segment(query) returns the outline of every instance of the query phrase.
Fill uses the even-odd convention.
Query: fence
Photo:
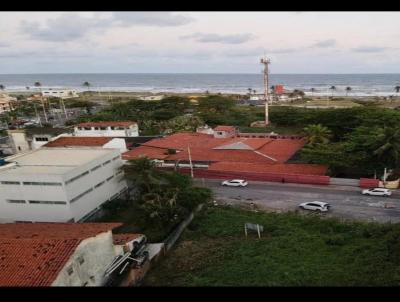
[[[378,187],[379,185],[379,179],[372,179],[362,178],[361,177],[359,186],[362,188],[371,188]]]

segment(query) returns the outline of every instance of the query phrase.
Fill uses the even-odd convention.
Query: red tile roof
[[[226,126],[220,125],[213,129],[215,131],[226,131],[230,132],[232,131],[236,131],[236,128],[233,126]]]
[[[126,243],[136,239],[143,236],[142,234],[114,234],[113,237],[113,241],[115,245],[122,245]]]
[[[102,146],[104,145],[113,139],[113,137],[78,137],[74,136],[76,137],[61,137],[48,143],[43,146],[48,147],[60,147],[79,146]]]
[[[167,150],[169,149],[157,148],[144,146],[140,146],[132,150],[126,152],[122,154],[122,159],[127,160],[137,158],[142,156],[146,156],[152,159],[164,159],[168,157]]]
[[[305,164],[262,164],[246,163],[234,162],[236,163],[228,162],[218,162],[210,165],[208,170],[221,171],[246,172],[257,172],[280,173],[290,174],[311,175],[325,175],[327,171],[328,167],[323,165]]]
[[[135,121],[107,121],[103,122],[87,122],[81,123],[75,126],[84,127],[99,127],[116,126],[120,126],[124,127],[126,126],[130,126],[138,123]]]
[[[274,159],[281,163],[286,161],[296,153],[306,142],[300,139],[282,139],[260,138],[243,138],[239,137],[229,138],[215,138],[211,135],[199,133],[184,132],[180,132],[167,137],[154,139],[143,144],[139,147],[125,153],[123,159],[131,159],[142,155],[146,155],[150,158],[172,160],[189,160],[187,149],[189,145],[193,161],[227,161],[275,163]],[[241,150],[229,149],[229,145],[239,142],[246,145],[253,150]],[[182,151],[170,156],[165,154],[168,148]],[[224,147],[228,149],[214,149]]]
[[[31,224],[27,223],[15,224],[0,224],[0,286],[50,286],[55,280],[82,240],[111,230],[121,225],[120,223],[35,223]]]

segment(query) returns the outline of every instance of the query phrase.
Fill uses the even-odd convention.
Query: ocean
[[[258,93],[262,93],[263,78],[262,74],[168,74],[161,74],[0,74],[0,84],[4,85],[9,92],[26,91],[28,86],[33,91],[35,82],[41,82],[43,88],[69,88],[81,91],[88,89],[82,86],[83,82],[88,81],[91,85],[90,90],[99,91],[110,91],[143,92],[157,93],[161,92],[192,93],[201,93],[207,91],[211,93],[232,93],[247,94],[250,87]],[[299,89],[308,94],[317,95],[346,95],[346,87],[351,87],[350,96],[385,96],[396,95],[395,86],[400,85],[400,74],[270,74],[270,85],[283,85],[287,90]],[[336,91],[329,90],[330,86],[336,86]],[[312,87],[315,91],[311,92]]]

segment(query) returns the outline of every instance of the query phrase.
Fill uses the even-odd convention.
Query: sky
[[[0,12],[0,74],[19,73],[259,73],[262,67],[259,61],[265,53],[271,60],[270,73],[400,73],[400,12]]]

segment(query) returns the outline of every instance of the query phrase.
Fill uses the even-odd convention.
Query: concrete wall
[[[116,149],[106,155],[91,162],[85,165],[80,166],[64,174],[26,174],[20,175],[16,174],[12,175],[0,173],[0,181],[20,181],[21,185],[0,184],[0,222],[28,221],[45,222],[66,222],[71,220],[78,221],[99,207],[105,202],[116,197],[119,193],[127,188],[127,184],[124,178],[124,173],[118,173],[123,164],[120,155],[120,151]],[[22,185],[22,181],[49,182],[61,182],[63,186]],[[63,201],[67,204],[30,204],[27,200],[54,201]],[[78,175],[89,170],[88,174],[68,184],[64,182]],[[72,199],[89,189],[93,190],[72,203]],[[10,198],[12,200],[25,200],[27,203],[9,203]],[[91,171],[91,169],[101,164],[101,168]],[[96,188],[95,186],[104,180],[104,184]],[[110,163],[103,165],[102,164],[110,159]],[[111,180],[105,180],[113,175]]]
[[[14,154],[28,151],[30,150],[30,146],[26,136],[26,134],[24,130],[7,130],[10,139]]]
[[[108,232],[102,233],[94,237],[86,239],[81,242],[72,256],[60,272],[51,286],[101,286],[104,282],[104,275],[105,271],[116,255],[114,248],[111,230]],[[72,267],[72,274],[68,273]]]
[[[126,129],[119,130],[115,130],[117,129],[112,130],[111,127],[105,127],[105,130],[95,129],[100,127],[89,127],[92,129],[88,130],[83,129],[85,128],[79,127],[75,127],[74,130],[75,136],[96,136],[117,137],[134,137],[139,136],[139,132],[138,127],[136,124],[129,127],[123,127]]]
[[[103,148],[110,148],[119,149],[121,153],[125,152],[128,150],[126,146],[126,142],[125,139],[119,138],[114,138],[109,142],[104,145],[103,144]]]

